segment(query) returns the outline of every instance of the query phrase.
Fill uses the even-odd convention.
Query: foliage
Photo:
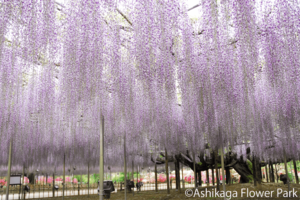
[[[171,181],[175,180],[176,179],[175,175],[170,175],[169,178]]]
[[[57,177],[56,179],[55,177],[55,181],[60,181],[64,180],[60,177]]]
[[[247,175],[247,179],[248,178],[250,183],[254,182],[253,181],[253,175]]]
[[[253,166],[251,161],[247,159],[246,163],[248,167],[252,174],[253,174]]]
[[[157,180],[159,183],[165,183],[167,179],[165,174],[159,174]]]
[[[0,186],[5,186],[6,184],[6,183],[5,179],[0,179]]]
[[[125,175],[123,175],[125,174],[121,172],[122,173],[118,173],[120,174],[116,176],[113,178],[114,183],[116,180],[117,183],[124,182]]]
[[[81,175],[74,175],[74,177],[78,182],[82,182],[81,177]]]
[[[90,177],[90,184],[98,183],[99,179],[99,174],[92,174]]]
[[[294,178],[292,173],[289,172],[288,174],[289,180],[293,180],[293,178]]]
[[[185,182],[192,183],[194,180],[194,176],[190,176],[192,175],[188,176],[185,176],[184,178]]]

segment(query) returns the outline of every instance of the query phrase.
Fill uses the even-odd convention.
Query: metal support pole
[[[134,161],[132,159],[132,179],[134,183]],[[134,195],[134,187],[133,189],[133,197]]]
[[[182,167],[182,177],[183,189],[185,189],[185,183],[183,171],[183,163],[181,167]]]
[[[21,181],[21,195],[20,199],[22,199],[23,195],[23,190],[24,178],[25,168],[23,164],[22,176]]]
[[[29,168],[27,166],[27,179],[29,175]],[[23,196],[24,200],[25,200],[26,196],[26,192],[24,190],[24,198]]]
[[[64,200],[64,196],[65,186],[65,152],[64,154],[63,167],[63,200]]]
[[[218,151],[216,150],[215,149],[215,154],[214,159],[216,172],[217,186],[217,191],[220,191],[220,184],[219,179],[218,166],[217,159],[218,155]]]
[[[196,167],[195,154],[193,151],[193,162],[194,176],[194,187],[197,188],[197,180]]]
[[[289,196],[290,186],[290,182],[288,174],[287,164],[286,159],[286,153],[284,149],[284,162],[286,175],[287,179],[288,187],[288,194]]]
[[[156,193],[158,193],[158,189],[157,176],[157,168],[156,159],[155,161],[155,189]]]
[[[104,173],[104,118],[105,117],[101,116],[100,135],[100,151],[99,172],[99,190],[100,200],[103,200],[103,194],[104,196],[103,189]]]
[[[55,197],[55,174],[53,172],[53,189],[52,194],[53,192],[53,197]]]
[[[168,162],[168,157],[166,147],[165,150],[165,166],[166,170],[167,184],[167,194],[170,195],[169,181],[169,177]]]
[[[124,187],[125,194],[124,192],[125,198],[125,200],[127,200],[127,170],[126,155],[126,134],[125,132],[124,139],[124,186],[125,188]]]
[[[81,177],[80,188],[83,188],[83,181],[82,174],[81,172]],[[82,193],[83,195],[83,192]]]
[[[139,183],[138,177],[139,179],[138,175],[139,177],[139,167],[138,165],[137,172],[137,183]],[[139,190],[140,192],[140,189]]]
[[[21,189],[20,187],[21,191],[21,198],[19,195],[19,199],[24,199],[22,198],[23,196],[23,190],[24,178],[25,168],[23,164],[22,176],[21,181]]]
[[[253,153],[253,164],[252,162],[253,170],[253,174],[254,186],[257,186],[257,178],[256,180],[257,176],[256,161],[256,159]]]
[[[180,193],[181,193],[181,189],[180,178],[180,162],[177,162],[177,168],[178,166],[176,177],[177,182],[176,180],[178,186],[179,192]]]
[[[172,180],[168,180],[170,181],[170,188],[172,191]],[[168,168],[169,170],[168,176],[170,177],[170,173],[171,173],[170,167]],[[150,169],[150,168],[149,167],[149,169]],[[149,176],[150,178],[150,175]]]
[[[8,165],[7,180],[6,195],[6,200],[9,200],[9,191],[10,183],[11,169],[12,153],[12,139],[11,137],[10,142],[9,150]]]
[[[213,166],[211,170],[212,172],[212,183],[214,187],[215,184],[214,171],[214,170]]]
[[[221,158],[222,172],[222,183],[224,194],[226,193],[225,182],[225,176],[224,169],[225,171],[224,162],[223,147],[222,145],[221,152]],[[225,200],[227,199],[225,194],[224,199]]]
[[[89,183],[90,176],[89,171],[89,161],[88,163],[88,199],[89,197],[89,191],[90,193],[89,189],[89,185],[90,181]]]

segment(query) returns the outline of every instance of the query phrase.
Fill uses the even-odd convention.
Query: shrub
[[[194,176],[190,176],[192,175],[184,177],[185,182],[192,183],[190,182],[194,181]]]
[[[6,184],[6,183],[5,179],[0,179],[0,184],[1,186],[5,186]]]
[[[166,175],[162,174],[159,174],[158,178],[158,182],[162,183],[166,182]]]

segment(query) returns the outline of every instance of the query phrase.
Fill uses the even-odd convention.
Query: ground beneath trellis
[[[283,196],[288,189],[288,186],[281,183],[263,183],[255,188],[253,184],[237,184],[226,186],[227,195],[227,199],[243,200],[250,199],[252,200],[257,199],[276,199],[281,200],[296,199],[300,200],[300,185],[294,184],[290,184],[291,191],[293,191],[298,197],[290,198]],[[196,194],[194,189],[191,197],[187,197],[185,193],[188,189],[182,190],[181,193],[173,189],[168,196],[166,190],[161,190],[157,193],[154,191],[145,191],[132,193],[127,193],[127,200],[166,200],[193,199],[214,200],[225,199],[221,197],[209,196],[205,197],[201,197],[201,191],[215,191],[214,187],[199,187],[198,189],[200,197]],[[93,200],[100,199],[98,195],[89,195],[89,199],[87,195],[80,196],[70,196],[64,198],[67,200]],[[124,200],[124,191],[115,193],[111,193],[111,200]],[[251,196],[257,191],[264,192],[263,197]],[[54,198],[43,198],[43,200],[61,200],[63,197],[56,197]],[[235,197],[234,193],[236,193],[238,197]],[[190,190],[186,193],[191,194]],[[231,195],[229,195],[229,191],[231,191]],[[220,186],[221,190],[222,192],[222,186]],[[248,194],[246,193],[248,188]],[[244,192],[242,195],[242,191]],[[231,196],[231,198],[228,197]]]

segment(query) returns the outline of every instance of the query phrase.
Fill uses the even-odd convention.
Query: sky
[[[201,1],[199,0],[182,0],[182,2],[184,2],[187,6],[188,9],[196,5]],[[188,12],[189,17],[192,18],[198,18],[199,16],[200,10],[199,12],[200,7],[196,8]],[[55,1],[64,5],[70,0],[57,0]]]

